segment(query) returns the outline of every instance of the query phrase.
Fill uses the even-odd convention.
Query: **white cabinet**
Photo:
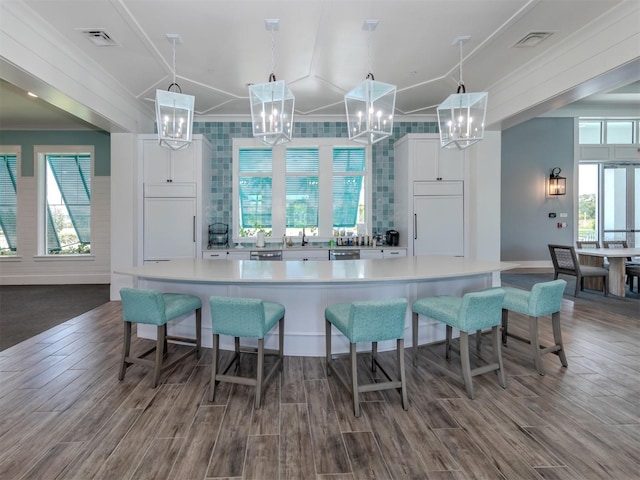
[[[179,258],[194,258],[196,250],[196,198],[155,198],[151,197],[144,200],[144,260],[161,260]]]
[[[174,151],[159,145],[157,137],[149,138],[142,139],[143,176],[145,184],[168,183],[193,182],[197,181],[197,153],[196,155],[197,144],[193,144],[185,149]]]
[[[202,256],[203,259],[214,260],[222,260],[226,259],[233,260],[250,260],[250,251],[238,251],[216,250],[206,250],[208,251],[203,251]]]
[[[403,257],[407,255],[407,250],[405,249],[389,249],[385,248],[382,252],[383,252],[383,258],[386,259],[392,258]]]
[[[400,234],[401,246],[407,245],[407,255],[432,254],[440,254],[461,256],[465,254],[464,168],[465,152],[457,149],[444,149],[440,147],[439,136],[434,134],[409,134],[395,143],[394,172],[394,188],[395,194],[394,217],[394,227]]]
[[[320,260],[329,260],[328,250],[311,249],[309,250],[283,250],[283,260],[300,260],[304,261],[313,260],[317,261]]]
[[[384,254],[382,249],[361,249],[360,252],[360,258],[363,259],[382,259]]]
[[[464,152],[457,149],[444,149],[440,147],[439,135],[431,134],[407,134],[395,144],[395,155],[406,159],[411,163],[407,166],[411,172],[410,180],[417,181],[462,181],[464,177]]]
[[[204,207],[210,203],[209,188],[210,179],[211,145],[202,135],[194,135],[192,143],[189,147],[176,151],[158,146],[157,135],[139,135],[138,140],[139,157],[138,184],[139,204],[141,208],[138,213],[139,223],[139,258],[144,262],[188,257],[195,258],[207,241],[207,228],[203,223]]]

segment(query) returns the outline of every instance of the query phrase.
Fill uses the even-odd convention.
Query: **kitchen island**
[[[260,298],[284,304],[286,309],[285,324],[285,355],[323,356],[325,351],[324,310],[326,306],[335,303],[398,297],[405,297],[410,304],[421,297],[444,294],[458,295],[500,285],[499,271],[515,268],[516,264],[501,262],[471,260],[463,257],[425,255],[382,259],[331,261],[298,261],[266,262],[239,260],[221,260],[181,259],[116,270],[115,273],[132,276],[137,288],[153,288],[166,292],[187,293],[200,296],[203,302],[203,345],[210,347],[212,343],[208,297],[212,295]],[[426,320],[420,331],[419,344],[430,343],[444,339],[445,331],[443,324]],[[169,327],[171,334],[188,337],[193,330],[194,317],[188,317]],[[138,325],[138,335],[145,338],[155,338],[154,326]],[[409,307],[406,318],[405,345],[412,346],[411,329],[411,312]],[[335,351],[348,352],[348,345],[342,336],[335,336]],[[273,332],[264,342],[270,348],[276,347],[277,333]],[[231,338],[221,337],[221,348],[233,348],[233,342]],[[380,342],[380,351],[394,348],[395,342]]]

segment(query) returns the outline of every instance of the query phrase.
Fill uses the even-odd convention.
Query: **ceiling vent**
[[[105,30],[101,29],[82,29],[83,35],[88,39],[95,45],[101,47],[118,46],[118,44]]]
[[[553,32],[530,32],[524,36],[524,37],[514,44],[514,47],[519,48],[531,48],[536,46],[540,43],[545,40],[553,34]]]

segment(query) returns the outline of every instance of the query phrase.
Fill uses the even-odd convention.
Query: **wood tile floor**
[[[130,367],[124,382],[116,380],[122,335],[120,302],[110,302],[0,353],[0,479],[25,479],[179,479],[341,480],[372,479],[595,479],[636,479],[640,472],[640,319],[594,310],[584,310],[564,300],[562,325],[569,366],[564,370],[556,356],[545,355],[546,376],[537,375],[524,345],[512,339],[504,350],[508,389],[500,388],[494,373],[475,378],[476,400],[469,400],[461,383],[426,368],[424,360],[414,369],[407,351],[410,410],[403,412],[397,391],[367,393],[361,418],[354,418],[350,398],[333,376],[327,378],[322,358],[287,357],[281,374],[268,386],[262,409],[254,411],[252,389],[222,383],[212,404],[205,398],[210,374],[210,349],[197,363],[194,356],[166,375],[161,386],[153,390],[149,373],[140,366]],[[419,354],[445,364],[442,344],[423,347]],[[509,326],[514,331],[524,318],[512,313]],[[489,337],[482,338],[481,355],[489,355]],[[365,353],[360,360],[362,376],[369,375]],[[551,337],[550,322],[544,322],[542,339]],[[382,357],[392,369],[393,353],[383,353]],[[254,360],[248,357],[242,368],[250,371]],[[141,350],[148,340],[136,340],[133,345]],[[458,367],[458,355],[452,354],[452,365]]]

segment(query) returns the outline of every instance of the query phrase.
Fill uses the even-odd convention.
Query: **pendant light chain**
[[[458,85],[460,86],[464,86],[462,70],[463,58],[463,51],[462,47],[463,43],[461,40],[459,43],[459,53],[460,57],[459,68],[459,81]]]
[[[172,43],[173,45],[173,84],[176,84],[176,40],[174,39]]]
[[[273,77],[274,82],[275,80],[275,43],[274,28],[271,28],[271,56],[272,60],[271,71],[272,72],[270,78]]]
[[[372,30],[371,26],[369,26],[368,31],[367,41],[368,67],[369,67],[368,72],[369,75],[373,76],[372,71],[372,61],[371,46]]]

